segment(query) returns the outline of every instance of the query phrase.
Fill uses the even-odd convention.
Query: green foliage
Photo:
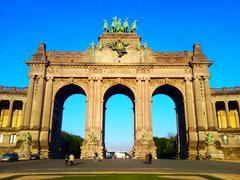
[[[80,138],[82,137],[75,135],[67,133],[69,132],[62,131],[61,134],[62,137],[65,142],[65,148],[66,146],[65,153],[66,154],[75,154],[73,155],[77,158],[79,158],[80,154],[80,148],[82,144],[83,140],[83,138]]]
[[[177,140],[175,136],[167,138],[165,137],[160,138],[158,137],[153,137],[153,139],[157,148],[156,152],[157,154],[157,158],[171,158],[176,156],[177,150]]]

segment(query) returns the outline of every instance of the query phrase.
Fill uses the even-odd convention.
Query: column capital
[[[94,79],[94,77],[88,77],[89,82],[90,81],[93,81]]]
[[[203,76],[203,80],[208,81],[209,81],[210,77],[210,75],[205,75],[207,76]]]
[[[193,78],[191,77],[184,77],[184,80],[187,81],[192,81]]]
[[[193,80],[199,80],[203,78],[200,76],[195,76],[194,75]]]
[[[143,79],[146,81],[150,81],[151,78],[149,77],[144,77]]]
[[[98,81],[102,81],[103,78],[100,76],[95,77],[93,78]]]
[[[55,78],[51,76],[47,76],[46,79],[47,81],[52,80],[50,81],[54,81]]]
[[[30,72],[28,76],[29,78],[30,79],[36,79],[36,75],[30,74]]]
[[[44,77],[44,75],[40,74],[41,75],[37,75],[38,80],[39,79],[43,79]]]
[[[143,80],[143,77],[136,77],[136,80],[139,81]]]
[[[228,100],[224,100],[225,105],[228,105],[229,101]]]

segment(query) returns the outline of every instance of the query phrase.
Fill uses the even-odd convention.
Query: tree
[[[75,157],[78,158],[80,157],[81,151],[80,153],[80,148],[82,144],[83,140],[84,139],[79,136],[75,135],[74,135],[64,131],[62,131],[61,134],[63,141],[65,145],[65,154],[74,154]]]
[[[176,156],[177,150],[177,140],[176,136],[172,136],[167,138],[165,137],[160,137],[162,138],[157,137],[153,137],[153,139],[157,148],[156,152],[157,154],[157,158],[172,158]]]

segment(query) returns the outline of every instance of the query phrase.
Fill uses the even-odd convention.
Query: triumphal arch
[[[133,157],[137,159],[145,158],[146,152],[151,152],[156,158],[156,148],[153,140],[152,127],[152,97],[157,94],[164,94],[170,97],[175,102],[176,110],[178,137],[178,154],[180,158],[197,159],[203,159],[210,154],[212,158],[224,159],[229,158],[239,158],[240,154],[239,104],[240,100],[240,88],[210,89],[209,84],[210,73],[208,68],[213,64],[204,54],[199,44],[194,44],[192,52],[155,52],[145,43],[141,43],[141,38],[135,31],[137,27],[135,20],[130,27],[127,20],[121,24],[117,18],[113,18],[112,26],[109,27],[107,21],[103,22],[105,32],[100,35],[97,43],[91,43],[89,48],[84,52],[69,52],[47,51],[44,43],[40,44],[32,58],[26,62],[29,67],[29,85],[26,89],[0,87],[0,107],[1,111],[0,134],[2,139],[0,145],[1,151],[12,149],[20,152],[23,141],[23,135],[27,132],[31,134],[31,151],[40,153],[42,158],[51,158],[58,157],[61,152],[61,129],[63,106],[66,99],[73,94],[82,94],[86,96],[86,122],[84,142],[81,148],[81,159],[93,158],[95,151],[103,159],[105,151],[104,135],[105,117],[105,108],[107,100],[115,94],[124,94],[132,100],[134,115],[134,136]]]

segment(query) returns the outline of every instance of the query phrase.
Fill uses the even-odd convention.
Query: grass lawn
[[[120,174],[116,175],[83,175],[69,176],[65,176],[60,178],[56,178],[56,180],[75,180],[79,179],[86,180],[123,180],[174,180],[174,178],[178,179],[176,178],[179,176],[181,175],[174,175],[170,178],[161,177],[161,175],[152,174],[154,175],[148,174],[141,174],[143,175],[137,174]],[[222,180],[220,179],[212,176],[206,175],[194,175],[197,176],[212,180]],[[184,176],[186,176],[185,174]]]
[[[162,178],[158,176],[160,175],[83,175],[79,176],[67,176],[60,178],[56,178],[56,180],[68,180],[66,179],[73,180],[81,179],[84,180],[116,180],[168,180],[168,178]]]
[[[200,177],[210,180],[224,180],[210,175],[188,174],[77,174],[73,175],[69,174],[41,174],[27,175],[20,174],[22,175],[16,175],[4,178],[1,179],[3,180],[7,180],[16,178],[31,179],[42,179],[61,180],[175,180],[179,180],[178,177],[182,179],[186,177],[187,176],[192,176],[189,178],[194,179]]]

